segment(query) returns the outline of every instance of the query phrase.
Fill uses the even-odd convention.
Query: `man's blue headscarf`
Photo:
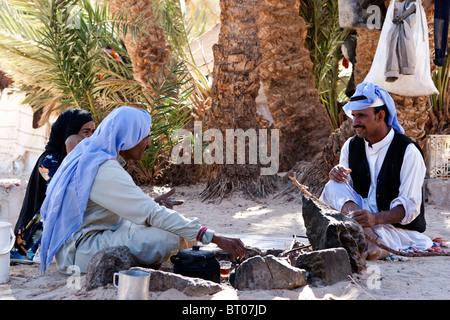
[[[92,136],[81,141],[66,157],[52,179],[47,189],[46,197],[40,211],[43,221],[43,234],[41,240],[41,273],[45,273],[46,266],[51,264],[53,257],[62,245],[69,239],[72,234],[81,228],[90,193],[91,187],[100,165],[107,160],[114,159],[118,156],[119,151],[131,149],[143,139],[149,135],[151,126],[151,117],[147,111],[126,106],[122,106],[111,112],[101,123]]]
[[[353,118],[351,111],[358,110],[362,110],[371,107],[377,107],[385,104],[389,112],[388,126],[392,126],[392,128],[396,131],[404,135],[404,129],[398,122],[396,110],[394,101],[387,91],[380,87],[371,83],[364,82],[357,85],[356,91],[349,103],[348,103],[342,108],[348,117]],[[357,97],[360,99],[353,99]]]

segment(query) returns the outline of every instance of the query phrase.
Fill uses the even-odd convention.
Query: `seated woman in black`
[[[43,153],[38,159],[29,179],[27,188],[22,207],[14,232],[16,236],[15,250],[11,251],[11,258],[16,259],[23,259],[20,255],[26,255],[29,260],[32,260],[39,247],[42,230],[42,223],[39,211],[44,199],[47,186],[56,171],[68,152],[68,144],[66,147],[66,142],[69,137],[76,135],[83,139],[91,136],[95,129],[95,123],[93,117],[89,112],[79,109],[70,109],[61,113],[51,128],[50,137]]]

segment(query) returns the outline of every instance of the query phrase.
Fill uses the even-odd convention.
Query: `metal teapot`
[[[174,273],[180,274],[185,276],[201,278],[207,280],[213,281],[220,284],[220,265],[216,258],[214,252],[206,249],[201,249],[200,246],[193,246],[192,249],[187,249],[179,251],[176,255],[173,255],[170,259],[174,266]]]

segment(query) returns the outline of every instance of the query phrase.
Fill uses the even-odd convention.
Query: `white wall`
[[[21,104],[26,94],[9,89],[5,89],[1,94],[0,101],[0,221],[8,221],[15,225],[19,214],[30,174],[39,156],[43,152],[49,136],[51,126],[49,122],[37,130],[32,128],[33,112],[31,107]],[[14,182],[12,187],[6,189],[3,185],[12,182]],[[18,182],[19,186],[14,185]]]

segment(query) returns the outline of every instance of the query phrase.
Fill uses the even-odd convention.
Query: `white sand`
[[[359,274],[353,274],[351,279],[328,286],[319,287],[307,286],[291,290],[276,290],[238,291],[227,289],[212,296],[198,297],[189,297],[175,290],[150,293],[150,299],[226,299],[260,299],[264,300],[277,299],[352,299],[356,300],[387,299],[450,299],[450,257],[423,257],[421,258],[410,258],[405,261],[376,261],[367,263],[367,269]],[[240,236],[247,245],[260,244],[260,247],[285,246],[294,235],[306,235],[301,212],[301,205],[295,202],[283,203],[283,199],[266,198],[253,201],[244,199],[238,192],[230,199],[225,199],[219,204],[204,202],[197,196],[202,189],[203,185],[177,187],[176,199],[184,199],[186,203],[176,208],[185,215],[198,217],[203,224],[223,234]],[[117,298],[116,288],[110,285],[87,292],[85,288],[85,276],[77,277],[70,277],[59,274],[53,262],[43,277],[39,273],[39,264],[11,266],[9,283],[0,285],[0,299],[34,299],[49,300],[72,299],[79,300],[102,299],[110,300]],[[450,209],[426,205],[427,229],[425,234],[432,238],[441,237],[450,241]],[[168,191],[169,188],[154,188],[149,192],[152,197]]]

